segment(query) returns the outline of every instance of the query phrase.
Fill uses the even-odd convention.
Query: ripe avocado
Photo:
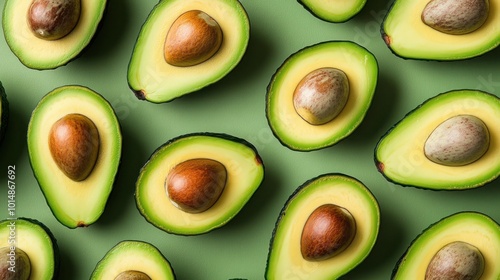
[[[20,1],[12,0],[6,0],[3,12],[3,19],[2,24],[6,41],[12,51],[24,65],[30,68],[40,70],[57,68],[66,64],[77,57],[89,44],[97,31],[104,14],[106,7],[107,0],[81,0],[81,7],[78,20],[76,24],[69,34],[59,39],[54,40],[50,40],[39,38],[31,29],[27,19],[28,12],[32,3],[37,0]],[[38,2],[44,2],[48,3],[48,1],[43,0]]]
[[[146,100],[156,103],[167,102],[181,96],[198,90],[219,80],[231,71],[239,62],[245,53],[249,40],[250,26],[248,17],[244,8],[237,0],[213,0],[209,1],[179,0],[166,0],[158,3],[152,10],[141,29],[134,48],[128,68],[128,82],[130,87],[139,99]],[[202,62],[177,65],[177,63],[169,63],[171,55],[168,50],[166,42],[167,36],[175,33],[183,19],[185,14],[193,11],[201,11],[201,15],[188,17],[184,25],[199,31],[190,37],[182,36],[178,38],[182,43],[175,47],[175,57],[182,57],[182,54],[196,53],[201,50],[190,46],[201,44],[200,42],[213,43],[211,30],[218,26],[222,37],[221,44],[210,52],[211,56],[205,58]],[[201,17],[205,21],[196,21]],[[202,43],[203,47],[199,49],[205,49],[206,45]]]
[[[330,1],[312,0],[297,0],[301,4],[314,15],[319,18],[326,21],[331,22],[339,23],[347,21],[353,17],[360,12],[365,5],[366,0],[347,1],[337,0]]]
[[[32,113],[28,128],[27,138],[29,157],[32,169],[48,204],[56,218],[64,225],[71,228],[87,226],[95,222],[103,213],[107,200],[112,189],[115,177],[120,163],[122,140],[120,125],[111,105],[99,94],[86,87],[76,86],[63,86],[55,89],[42,98]],[[85,116],[94,125],[98,135],[98,142],[87,138],[90,134],[80,126],[68,126],[70,133],[64,132],[61,138],[66,140],[58,144],[54,144],[48,139],[57,134],[53,133],[55,125],[58,121],[74,115]],[[60,163],[66,159],[72,162],[78,162],[86,156],[86,150],[97,150],[96,157],[86,178],[77,180],[66,175],[60,167]],[[63,155],[56,156],[52,151],[54,147],[59,148]]]
[[[479,3],[485,1],[470,1],[464,0],[458,1],[430,0],[413,0],[409,1],[395,0],[385,18],[381,26],[381,31],[382,37],[389,48],[394,54],[403,58],[412,59],[437,60],[457,60],[475,57],[485,53],[497,47],[500,43],[500,0],[489,0],[489,11],[485,22],[478,28],[471,32],[464,34],[451,34],[440,31],[426,24],[422,17],[425,9],[429,2],[446,2],[459,4],[467,2],[472,3]],[[453,18],[459,18],[462,23],[465,15],[455,16],[447,15]],[[466,11],[474,11],[473,8],[464,5]],[[446,22],[451,20],[442,20]]]
[[[98,262],[90,278],[92,280],[119,279],[158,279],[173,280],[177,278],[169,262],[159,250],[153,245],[143,241],[127,240],[120,242],[107,252],[105,256]],[[140,275],[144,278],[136,277],[130,277],[133,275]],[[130,278],[127,278],[127,273]]]
[[[371,103],[376,87],[378,76],[378,64],[373,54],[356,43],[347,41],[328,41],[309,46],[293,54],[281,65],[273,76],[267,89],[266,104],[266,112],[267,120],[274,134],[282,144],[293,150],[304,151],[316,150],[333,145],[351,134],[362,121]],[[316,125],[310,123],[302,118],[297,111],[294,104],[294,93],[302,80],[310,73],[323,68],[338,69],[346,74],[349,85],[348,98],[341,111],[336,117],[324,124]],[[320,102],[316,102],[316,106],[321,106]]]
[[[436,190],[460,190],[479,187],[497,178],[500,174],[500,125],[500,98],[492,94],[477,90],[463,89],[465,90],[454,90],[439,94],[427,100],[410,112],[381,137],[375,149],[375,163],[378,169],[387,180],[405,186],[412,186]],[[444,122],[456,116],[474,116],[483,121],[488,133],[483,138],[489,139],[489,143],[481,142],[487,150],[476,161],[459,165],[444,164],[436,162],[426,156],[425,147],[434,131]],[[460,140],[466,139],[463,133],[453,139],[453,131],[441,135],[444,144],[446,140],[454,140],[453,144],[448,147],[452,150],[460,148]]]
[[[277,279],[336,279],[347,273],[364,260],[371,251],[377,239],[380,223],[380,212],[378,202],[369,189],[356,179],[346,175],[333,173],[322,175],[307,181],[295,190],[285,204],[280,213],[273,232],[268,256],[266,272],[266,279],[270,280]],[[346,210],[351,214],[355,224],[355,230],[353,238],[344,250],[329,258],[320,260],[307,260],[302,256],[301,241],[305,232],[305,225],[312,213],[322,205],[335,205]]]
[[[0,251],[2,252],[0,256],[0,279],[27,279],[20,275],[29,276],[29,279],[58,279],[60,257],[57,242],[53,234],[44,224],[37,220],[28,218],[17,218],[15,219],[9,219],[0,221]],[[12,270],[16,270],[17,275],[12,278],[7,278],[13,273]]]
[[[484,264],[481,279],[500,279],[500,268],[497,263],[500,263],[500,254],[498,250],[500,247],[500,225],[492,219],[484,214],[477,212],[464,211],[450,215],[431,225],[413,240],[408,248],[396,264],[393,271],[391,279],[395,280],[402,279],[426,279],[425,276],[427,269],[431,261],[438,251],[450,243],[459,241],[473,246],[479,251],[484,260]],[[477,278],[433,278],[431,279],[479,279]]]
[[[263,179],[264,173],[263,163],[255,147],[246,141],[226,134],[208,133],[193,133],[177,137],[167,142],[157,149],[142,168],[136,184],[136,201],[138,209],[145,219],[155,226],[167,232],[183,235],[191,235],[202,234],[224,225],[234,217],[243,207],[260,185]],[[207,159],[218,162],[225,167],[226,180],[222,191],[212,206],[202,211],[194,212],[183,210],[169,195],[168,187],[169,177],[178,165],[197,159]],[[219,176],[215,173],[202,173],[203,168],[191,168],[189,173],[184,173],[179,181],[192,181],[191,186],[204,188],[203,191],[189,191],[191,200],[202,201],[213,198],[215,191],[211,188],[205,188],[199,184],[199,178],[208,177],[209,181],[218,181]],[[179,186],[189,189],[189,186]],[[198,174],[207,174],[202,176]]]
[[[0,83],[0,143],[1,143],[5,135],[8,124],[9,116],[9,104],[8,102],[6,93],[4,88],[1,82]]]

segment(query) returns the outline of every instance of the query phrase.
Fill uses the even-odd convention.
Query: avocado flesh
[[[324,174],[310,180],[301,185],[290,197],[282,209],[275,227],[271,241],[266,270],[266,279],[335,279],[349,272],[367,257],[374,245],[378,235],[380,220],[380,212],[378,203],[368,188],[356,179],[343,174]],[[357,230],[351,243],[344,251],[329,259],[321,261],[306,261],[302,256],[300,246],[302,230],[309,216],[315,209],[324,204],[335,204],[348,210],[354,218]]]
[[[378,65],[376,59],[369,51],[353,42],[345,41],[329,41],[307,47],[293,54],[281,65],[273,76],[268,87],[266,102],[266,114],[268,122],[274,134],[282,144],[293,150],[306,151],[321,149],[335,144],[352,133],[361,122],[370,106],[376,87],[378,76]],[[311,125],[296,113],[293,103],[293,93],[298,83],[310,72],[323,67],[332,67],[344,71],[348,78],[350,87],[349,97],[343,110],[331,121],[322,125]]]
[[[467,34],[457,35],[447,34],[436,30],[426,25],[421,19],[421,14],[429,0],[413,0],[409,1],[395,0],[392,5],[383,22],[381,28],[382,37],[392,52],[401,57],[412,59],[437,60],[457,60],[475,57],[485,53],[497,47],[500,43],[500,4],[500,0],[489,0],[490,10],[487,20],[480,28],[473,32]]]
[[[4,88],[1,82],[0,83],[0,143],[1,143],[5,135],[6,129],[8,124],[9,112],[9,104],[8,102],[6,93]]]
[[[59,67],[66,64],[78,56],[90,42],[96,32],[103,17],[107,1],[105,0],[81,0],[81,11],[80,18],[75,28],[66,36],[58,40],[51,41],[38,38],[34,35],[29,26],[26,17],[32,0],[26,1],[6,0],[3,12],[3,19],[2,24],[6,41],[12,51],[24,65],[30,68],[39,70],[52,69]]]
[[[249,39],[250,26],[248,17],[242,5],[236,0],[220,0],[206,1],[184,0],[168,0],[159,2],[152,10],[141,29],[134,48],[128,68],[128,80],[129,86],[139,99],[143,99],[156,103],[167,102],[181,96],[198,90],[219,80],[231,71],[239,62],[245,53]],[[164,60],[164,44],[169,28],[179,15],[191,10],[200,10],[212,17],[221,26],[223,37],[221,47],[211,58],[202,63],[187,67],[172,66]]]
[[[472,245],[479,249],[485,260],[484,270],[480,279],[500,279],[500,268],[498,265],[500,258],[500,225],[492,219],[484,214],[477,212],[458,212],[442,219],[436,223],[431,225],[413,240],[411,244],[396,265],[391,278],[395,280],[402,279],[424,279],[425,273],[428,265],[432,258],[441,248],[450,243],[456,241],[462,241]]]
[[[9,219],[0,221],[0,248],[14,246],[23,251],[28,255],[30,261],[31,269],[30,279],[56,279],[59,271],[59,251],[56,240],[52,233],[44,224],[37,220],[26,218],[18,218],[14,219]],[[11,227],[14,223],[15,229],[15,244],[9,243],[10,239]]]
[[[298,0],[304,7],[317,17],[323,20],[330,22],[335,22],[337,23],[344,22],[350,19],[360,12],[365,5],[366,0],[345,1],[341,0],[326,1],[318,0]]]
[[[125,271],[137,271],[145,273],[152,279],[158,279],[171,280],[176,279],[174,272],[169,262],[159,250],[153,245],[144,241],[128,240],[120,242],[107,252],[103,258],[98,262],[90,278],[92,280],[101,280],[114,279],[121,273]]]
[[[64,225],[71,228],[87,226],[95,222],[103,213],[107,200],[112,189],[115,177],[120,163],[122,140],[120,127],[116,116],[111,106],[102,96],[88,88],[80,86],[63,86],[50,92],[41,100],[33,111],[28,128],[28,149],[31,167],[48,204],[56,218]],[[97,161],[89,176],[83,181],[77,182],[70,179],[59,169],[50,152],[48,142],[50,129],[53,123],[70,113],[77,113],[85,115],[93,121],[99,131],[100,143]]]
[[[243,207],[260,185],[264,175],[264,167],[261,159],[254,147],[245,140],[224,134],[208,133],[194,133],[180,136],[169,141],[156,150],[141,170],[136,186],[136,203],[141,214],[153,225],[167,232],[183,235],[191,235],[202,234],[224,225],[236,215]],[[204,158],[216,160],[224,165],[227,171],[227,180],[223,192],[214,205],[204,212],[198,213],[188,213],[176,207],[167,196],[164,184],[169,171],[177,164],[193,158]]]
[[[409,113],[389,130],[380,140],[375,149],[375,164],[386,179],[395,183],[405,186],[412,186],[437,190],[458,190],[479,187],[497,178],[500,174],[500,131],[500,97],[481,91],[464,89],[466,90],[454,90],[439,94],[427,100]],[[472,163],[461,166],[449,166],[435,163],[426,157],[423,151],[426,139],[439,124],[451,117],[466,114],[473,115],[481,119],[487,126],[490,137],[489,148],[481,158]]]

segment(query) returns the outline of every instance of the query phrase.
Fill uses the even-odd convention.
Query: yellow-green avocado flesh
[[[193,133],[177,137],[164,144],[155,151],[141,170],[136,185],[136,203],[141,214],[153,225],[167,232],[183,235],[191,235],[202,234],[224,225],[232,219],[244,206],[261,184],[264,176],[264,168],[262,160],[253,145],[243,139],[225,134],[211,133]],[[227,175],[226,183],[223,192],[214,205],[204,212],[198,213],[190,213],[177,208],[170,200],[166,193],[165,186],[165,181],[171,169],[178,164],[187,160],[199,158],[211,159],[222,163],[226,169]]]
[[[395,280],[418,279],[424,279],[427,267],[433,256],[443,247],[451,242],[460,241],[467,243],[479,249],[485,261],[483,274],[480,279],[500,279],[500,250],[500,225],[492,219],[484,214],[476,212],[459,212],[446,217],[430,226],[414,239],[411,244],[395,266],[391,279]]]
[[[209,1],[187,0],[166,0],[158,3],[151,12],[140,30],[128,67],[128,80],[129,86],[139,99],[144,99],[156,103],[167,102],[186,94],[196,91],[223,78],[240,62],[246,50],[250,34],[250,23],[244,7],[236,0],[213,0]],[[208,60],[196,65],[184,67],[174,66],[167,63],[164,58],[164,42],[170,27],[180,15],[191,10],[199,10],[204,12],[214,19],[222,30],[222,44],[217,52]]]
[[[498,177],[500,173],[500,98],[492,94],[481,91],[464,89],[465,90],[454,90],[439,94],[422,103],[391,128],[379,141],[375,149],[375,164],[383,176],[390,181],[405,186],[411,186],[437,190],[457,190],[468,189],[482,186]],[[489,132],[489,148],[483,156],[470,164],[459,166],[452,166],[439,164],[432,161],[425,156],[424,149],[425,142],[434,129],[442,122],[457,115],[474,115],[484,122]]]
[[[161,252],[153,245],[144,241],[130,240],[120,242],[107,252],[105,256],[98,262],[90,278],[92,280],[101,280],[114,279],[121,273],[128,271],[136,271],[144,273],[151,279],[173,280],[176,279],[175,274],[169,262]]]
[[[32,113],[28,128],[27,140],[30,163],[36,178],[48,204],[55,217],[64,225],[71,228],[88,226],[98,220],[103,212],[114,183],[115,177],[120,163],[122,143],[121,129],[113,108],[103,96],[86,87],[80,86],[63,86],[55,89],[42,98]],[[68,177],[59,169],[50,152],[48,139],[52,124],[64,116],[75,113],[81,114],[91,119],[97,128],[100,142],[96,163],[89,176],[84,181],[74,181]]]
[[[347,21],[353,17],[360,12],[365,5],[366,0],[345,1],[343,0],[332,0],[328,1],[320,0],[298,0],[299,4],[300,3],[315,16],[323,20],[330,22],[334,22],[338,23]]]
[[[24,65],[30,68],[39,70],[52,69],[62,66],[74,59],[89,45],[98,29],[105,12],[107,0],[81,0],[81,12],[79,20],[74,29],[66,36],[57,40],[47,40],[41,39],[35,36],[28,25],[27,16],[30,5],[33,0],[6,0],[3,12],[2,25],[6,42],[12,51]]]
[[[377,239],[380,223],[380,212],[377,200],[366,186],[356,179],[343,174],[323,174],[304,183],[293,193],[285,204],[280,213],[272,236],[267,262],[266,275],[266,280],[283,279],[336,279],[350,271],[365,259],[371,251]],[[343,251],[337,255],[322,261],[307,261],[302,257],[300,245],[302,231],[309,216],[315,209],[324,204],[333,204],[344,208],[352,214],[356,224],[356,233],[350,245]]]

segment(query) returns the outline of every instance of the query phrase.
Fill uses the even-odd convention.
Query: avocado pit
[[[222,29],[215,19],[203,11],[195,10],[191,10],[182,14],[174,21],[167,34],[164,45],[164,55],[165,61],[171,65],[185,67],[199,64],[211,58],[221,47],[223,38]]]
[[[300,248],[303,258],[310,261],[319,261],[328,259],[340,253],[348,247],[354,238],[356,231],[356,227],[355,220],[348,210],[337,205],[331,204],[324,204],[315,209],[310,215],[307,220],[302,231]]]
[[[81,12],[81,0],[33,0],[29,8],[27,16],[28,25],[35,36],[45,40],[58,40],[68,35],[76,26],[79,20]]]
[[[427,268],[426,273],[425,280],[440,280],[444,279],[463,280],[476,280],[480,278],[483,273],[485,264],[484,258],[479,249],[476,247],[468,243],[460,241],[456,241],[446,245],[442,248],[434,255]]]
[[[335,118],[342,111],[346,104],[349,96],[349,82],[347,76],[341,69],[326,67],[314,70],[307,74],[298,84],[293,93],[293,104],[296,112],[304,120],[313,125],[321,125],[329,122]]]
[[[5,280],[28,280],[31,273],[31,264],[28,255],[22,250],[16,247],[14,251],[9,247],[2,247],[0,250],[0,279]]]
[[[151,280],[151,278],[146,274],[144,272],[132,270],[122,271],[116,278],[115,276],[114,280]]]
[[[49,147],[52,157],[59,168],[66,176],[75,181],[82,181],[88,177],[92,171],[97,161],[98,153],[100,144],[99,137],[99,133],[95,125],[92,120],[85,116],[80,114],[73,113],[64,116],[54,123],[49,133]]]
[[[221,163],[215,160],[203,158],[196,158],[187,160],[176,165],[169,172],[166,179],[165,184],[167,194],[173,204],[180,209],[189,213],[199,213],[207,210],[214,205],[221,195],[225,187],[227,178],[227,172],[225,166]]]
[[[436,163],[451,166],[458,166],[470,164],[479,159],[485,154],[489,147],[489,132],[485,123],[480,119],[472,115],[457,115],[446,120],[436,127],[429,136],[425,143],[424,152],[427,158]]]

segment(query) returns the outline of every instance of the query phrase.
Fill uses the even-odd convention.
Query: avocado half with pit
[[[463,190],[482,186],[498,177],[500,173],[500,97],[483,91],[465,89],[463,90],[454,90],[439,94],[427,100],[414,109],[382,136],[375,149],[375,164],[382,175],[388,180],[404,186],[412,186],[436,190]]]
[[[339,23],[347,21],[353,17],[360,12],[365,5],[366,0],[345,1],[341,0],[321,1],[323,0],[298,0],[298,2],[304,6],[310,12],[317,17],[323,20],[330,22]]]
[[[331,173],[321,175],[306,182],[294,191],[285,204],[280,213],[273,232],[268,256],[266,272],[266,279],[336,279],[347,273],[363,261],[369,254],[377,239],[380,223],[380,212],[377,200],[366,186],[355,178],[342,174]]]
[[[466,0],[458,0],[454,1],[444,0],[395,0],[382,23],[381,32],[383,39],[392,52],[401,58],[432,60],[457,60],[475,57],[485,53],[497,47],[500,43],[500,0],[480,0],[476,1]]]
[[[102,280],[113,279],[118,280],[141,279],[157,279],[172,280],[176,279],[175,274],[169,262],[161,252],[153,245],[144,241],[130,240],[120,242],[108,251],[105,255],[97,264],[90,278],[92,280]]]
[[[245,140],[225,134],[211,133],[193,133],[177,137],[165,143],[154,152],[141,170],[136,185],[136,203],[140,212],[150,223],[166,232],[183,235],[191,235],[202,234],[224,225],[232,219],[244,206],[261,184],[264,176],[264,168],[262,160],[254,146]]]
[[[415,238],[397,263],[393,271],[391,279],[397,280],[414,279],[427,279],[426,274],[432,279],[500,279],[500,273],[500,250],[500,225],[487,215],[477,212],[465,211],[450,215],[431,225]]]
[[[2,25],[6,42],[12,51],[24,65],[30,68],[40,70],[57,68],[66,64],[77,57],[90,43],[99,27],[106,8],[107,0],[70,0],[60,1],[38,0],[6,0],[4,5]],[[56,17],[52,12],[57,11]]]
[[[27,218],[14,218],[0,221],[0,279],[18,279],[22,280],[33,279],[57,279],[60,259],[59,250],[56,239],[48,227],[38,220]]]
[[[152,10],[142,27],[136,41],[128,68],[128,82],[129,86],[139,99],[146,100],[156,103],[167,102],[186,94],[196,91],[223,78],[240,62],[246,50],[249,40],[250,26],[248,17],[244,8],[238,0],[161,0]],[[187,33],[183,30],[193,30]]]
[[[0,143],[3,141],[6,131],[8,125],[9,115],[9,105],[6,94],[5,89],[0,81]]]
[[[274,134],[282,144],[293,150],[308,151],[324,148],[335,144],[349,135],[359,126],[370,106],[376,87],[378,76],[378,64],[373,54],[363,47],[353,42],[347,41],[328,41],[309,46],[293,54],[281,65],[273,76],[267,89],[266,104],[266,114],[268,122]]]
[[[103,96],[87,87],[74,85],[59,87],[50,92],[42,98],[32,113],[28,128],[27,140],[30,163],[34,174],[49,206],[56,218],[64,225],[71,228],[88,226],[96,221],[102,214],[113,186],[116,174],[120,163],[122,143],[122,138],[119,122],[112,107]]]

